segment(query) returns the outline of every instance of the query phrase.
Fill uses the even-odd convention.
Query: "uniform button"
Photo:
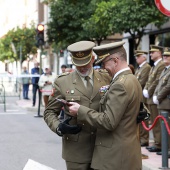
[[[82,125],[84,126],[86,124],[83,123]]]
[[[101,145],[103,143],[100,142],[99,144]]]
[[[92,136],[94,133],[95,132],[91,132]]]
[[[68,140],[70,138],[67,137],[66,139]]]

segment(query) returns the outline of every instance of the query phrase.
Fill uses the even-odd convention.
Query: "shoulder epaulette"
[[[118,80],[121,81],[123,81],[125,77],[124,75],[121,75]]]
[[[71,72],[67,72],[63,73],[59,75],[58,76],[57,78],[69,75],[70,73]]]
[[[108,71],[104,69],[100,69],[99,72],[102,73],[108,73]]]

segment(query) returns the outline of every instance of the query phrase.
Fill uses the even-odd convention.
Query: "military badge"
[[[107,86],[102,86],[99,90],[100,93],[104,93],[108,90],[109,86],[110,85],[105,85]]]

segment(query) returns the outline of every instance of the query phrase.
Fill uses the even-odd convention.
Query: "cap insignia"
[[[163,50],[166,52],[168,52],[168,48],[167,47]]]
[[[75,54],[77,55],[75,56],[79,57],[83,57],[84,55],[84,53],[79,52]]]

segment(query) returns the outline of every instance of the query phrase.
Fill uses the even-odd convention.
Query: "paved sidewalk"
[[[45,109],[43,101],[43,97],[41,100],[40,108],[40,112],[38,113],[39,100],[38,91],[36,97],[36,101],[35,106],[32,106],[32,90],[29,90],[29,100],[23,99],[21,95],[21,99],[20,100],[16,100],[16,104],[20,107],[26,109],[28,111],[34,112],[36,116],[38,114],[43,115],[44,109]]]
[[[160,168],[162,168],[162,156],[160,155],[158,155],[154,152],[150,152],[144,147],[141,148],[142,154],[148,155],[148,159],[144,159],[142,160],[143,170],[160,170]],[[168,159],[169,165],[170,168],[170,159]],[[154,141],[150,141],[151,146],[152,144],[152,142]],[[167,170],[168,169],[164,168],[162,169]]]

